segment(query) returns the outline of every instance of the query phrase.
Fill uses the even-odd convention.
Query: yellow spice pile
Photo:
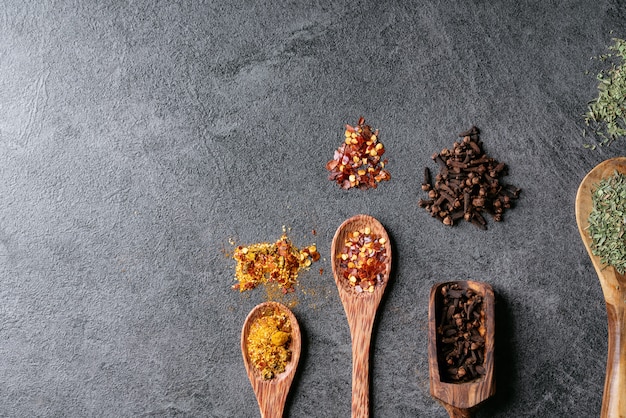
[[[239,246],[235,249],[233,257],[237,262],[235,270],[235,278],[238,282],[232,288],[242,291],[253,289],[260,284],[277,283],[284,293],[293,291],[300,271],[310,266],[313,261],[317,261],[320,257],[314,244],[301,250],[292,244],[284,233],[276,243],[263,242],[246,246]]]

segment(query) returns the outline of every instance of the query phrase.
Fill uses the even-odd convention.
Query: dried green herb
[[[585,117],[585,123],[599,138],[598,145],[609,145],[615,140],[626,135],[626,41],[618,38],[613,38],[613,44],[608,48],[611,52],[597,57],[603,62],[610,64],[609,68],[601,71],[597,74],[598,86],[598,97],[590,102]],[[597,145],[585,145],[586,147],[594,149]]]
[[[626,270],[626,176],[616,171],[613,175],[601,180],[594,191],[592,197],[592,210],[588,218],[589,222],[588,233],[592,241],[591,245],[592,253],[600,258],[601,262],[606,265],[613,266],[622,275]]]

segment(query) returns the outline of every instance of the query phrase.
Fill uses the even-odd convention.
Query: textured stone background
[[[376,417],[444,417],[446,412],[428,395],[427,300],[431,285],[442,280],[472,279],[490,282],[498,295],[497,394],[482,407],[478,417],[586,417],[600,414],[607,344],[606,317],[601,289],[574,224],[574,198],[580,180],[599,161],[625,153],[623,142],[594,152],[583,148],[583,113],[596,92],[593,56],[606,52],[612,36],[626,37],[626,2],[620,1],[397,1],[169,2],[165,1],[3,2],[0,21],[0,416],[160,416],[258,417],[258,408],[244,369],[239,348],[241,326],[249,310],[270,296],[262,288],[242,295],[233,290],[232,244],[276,240],[286,225],[296,246],[317,243],[323,259],[302,276],[297,292],[281,300],[292,305],[304,335],[304,351],[285,415],[293,417],[344,417],[350,414],[351,367],[349,330],[331,274],[329,248],[334,231],[343,220],[359,212],[377,216],[392,236],[395,254],[392,280],[379,314],[373,340],[372,415]],[[487,153],[511,167],[504,181],[524,189],[516,208],[484,232],[467,223],[447,229],[417,206],[423,167],[435,168],[429,155],[451,145],[459,131],[479,125]],[[382,133],[392,179],[374,191],[343,191],[326,179],[325,164],[342,140],[344,123],[355,123],[361,114]]]

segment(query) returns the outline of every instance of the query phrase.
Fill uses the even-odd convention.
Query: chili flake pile
[[[272,379],[279,374],[285,371],[286,366],[291,359],[291,352],[290,348],[292,328],[288,316],[279,308],[271,308],[255,319],[251,325],[247,340],[247,348],[249,359],[254,366],[260,373],[264,379],[268,380]]]
[[[344,189],[357,188],[361,189],[376,188],[378,182],[390,180],[390,174],[385,168],[387,160],[380,160],[385,151],[384,145],[378,139],[378,130],[373,132],[370,126],[365,124],[364,118],[360,117],[356,128],[346,124],[345,137],[344,143],[335,151],[333,159],[326,164],[326,168],[330,172],[329,179],[335,182]]]
[[[275,283],[286,293],[294,291],[294,286],[297,282],[297,278],[300,271],[309,267],[314,261],[318,261],[320,256],[315,245],[311,245],[301,250],[294,246],[284,233],[276,243],[263,242],[245,246],[239,246],[235,249],[233,257],[237,262],[235,270],[235,279],[239,282],[233,285],[233,289],[242,291],[253,289],[260,284]]]
[[[369,226],[348,235],[340,254],[340,266],[343,270],[343,276],[354,290],[358,293],[367,292],[374,292],[375,286],[383,283],[383,274],[386,268],[385,261],[387,256],[385,247],[386,239],[372,234]]]

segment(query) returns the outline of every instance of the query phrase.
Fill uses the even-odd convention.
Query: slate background
[[[580,181],[599,161],[624,154],[623,142],[593,152],[584,148],[582,113],[597,91],[593,74],[600,67],[589,58],[605,52],[613,36],[626,37],[626,1],[289,1],[220,1],[3,2],[0,20],[0,416],[143,416],[254,417],[259,412],[240,357],[239,340],[243,319],[256,304],[273,297],[262,289],[243,294],[233,291],[233,244],[277,240],[284,225],[296,246],[316,243],[323,257],[301,280],[297,292],[280,300],[291,305],[303,331],[304,351],[285,414],[292,417],[340,417],[350,415],[351,364],[348,326],[331,275],[329,248],[335,230],[343,220],[359,212],[373,215],[384,224],[392,238],[395,252],[393,278],[380,310],[373,340],[372,417],[444,417],[446,411],[428,395],[427,302],[430,286],[442,280],[472,279],[490,282],[498,295],[497,394],[481,408],[478,417],[599,416],[607,350],[606,316],[601,289],[576,229],[573,200]],[[473,123],[480,128],[487,153],[511,167],[505,182],[524,189],[516,207],[486,232],[466,223],[447,229],[417,206],[423,167],[436,168],[429,155],[448,146]],[[355,123],[361,114],[379,131],[386,148],[392,180],[371,191],[344,191],[326,179],[325,164],[342,140],[344,123]]]

